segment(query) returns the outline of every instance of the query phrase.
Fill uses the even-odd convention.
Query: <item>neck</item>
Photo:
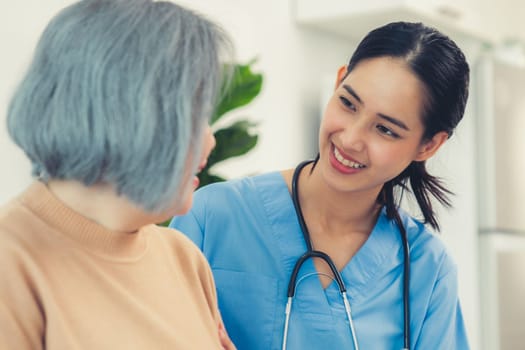
[[[311,173],[312,164],[308,164],[302,171],[299,181],[299,197],[302,207],[304,213],[315,213],[317,225],[325,229],[322,231],[328,232],[345,234],[352,233],[368,234],[372,231],[380,211],[381,207],[377,202],[378,191],[366,191],[344,192],[339,191],[328,186],[320,177],[320,172],[315,170]]]
[[[137,231],[143,226],[150,223],[148,219],[148,214],[124,197],[117,194],[113,186],[106,184],[97,184],[90,186],[86,186],[78,181],[60,180],[51,180],[46,184],[52,193],[69,207],[80,214],[112,231],[120,232],[133,233]]]

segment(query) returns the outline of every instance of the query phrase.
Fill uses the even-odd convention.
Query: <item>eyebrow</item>
[[[407,131],[411,131],[410,130],[407,125],[400,120],[378,112],[378,116],[383,119]],[[347,84],[343,84],[343,88],[351,95],[360,103],[363,104],[363,103],[361,99],[357,93],[348,85]]]
[[[379,113],[378,112],[378,116],[383,119],[403,129],[407,131],[410,131],[406,124],[399,120],[395,118]]]
[[[343,88],[350,94],[360,103],[362,104],[363,103],[361,99],[357,94],[349,85],[343,84]]]

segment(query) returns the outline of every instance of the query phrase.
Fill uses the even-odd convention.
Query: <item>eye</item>
[[[349,99],[344,96],[340,96],[339,98],[342,104],[347,108],[355,112],[356,111],[356,107]]]
[[[379,132],[390,137],[398,139],[401,136],[383,125],[377,125],[377,128]]]

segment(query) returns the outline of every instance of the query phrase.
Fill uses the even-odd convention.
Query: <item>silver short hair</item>
[[[40,39],[28,71],[15,92],[8,109],[8,130],[12,138],[25,152],[32,162],[34,175],[45,181],[52,179],[78,180],[87,185],[103,182],[113,184],[117,191],[148,211],[160,211],[166,209],[180,191],[186,177],[196,171],[198,156],[202,142],[203,128],[209,120],[216,102],[223,75],[221,60],[223,54],[232,54],[231,41],[221,28],[201,15],[170,2],[143,0],[83,0],[65,8],[51,20]]]

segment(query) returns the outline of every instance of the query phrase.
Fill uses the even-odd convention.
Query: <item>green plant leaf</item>
[[[258,140],[258,136],[251,133],[250,129],[255,126],[255,123],[245,120],[240,120],[224,128],[217,130],[214,134],[216,141],[216,146],[208,158],[208,165],[209,167],[225,159],[242,155],[254,148]]]
[[[166,222],[158,223],[159,226],[168,227],[172,219],[171,218],[165,221]]]
[[[263,78],[262,74],[252,72],[251,66],[255,61],[249,63],[244,65],[240,64],[225,64],[225,70],[233,69],[233,73],[230,81],[223,88],[223,94],[221,99],[211,120],[211,124],[215,123],[218,120],[227,112],[250,103],[260,92],[262,87]]]

